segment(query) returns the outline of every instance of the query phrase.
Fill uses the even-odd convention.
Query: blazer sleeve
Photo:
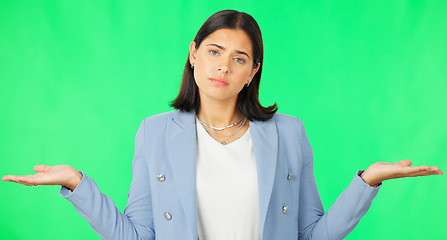
[[[298,223],[299,239],[316,239],[320,240],[327,239],[342,239],[348,235],[354,228],[370,207],[374,198],[377,194],[380,187],[373,188],[364,182],[359,176],[363,171],[358,172],[346,190],[343,191],[329,210],[325,213],[319,196],[314,176],[313,159],[313,152],[303,125],[300,119],[300,138],[302,151],[303,163],[300,180],[299,207],[299,216]]]
[[[135,149],[132,167],[133,177],[128,198],[128,202],[123,214],[116,208],[112,199],[104,194],[101,193],[96,183],[90,178],[83,173],[83,178],[74,191],[70,191],[68,188],[62,187],[60,194],[72,203],[76,210],[81,214],[83,218],[89,222],[95,232],[103,239],[155,239],[155,234],[153,224],[151,200],[151,193],[149,179],[149,174],[146,160],[144,119],[137,132],[135,140]]]

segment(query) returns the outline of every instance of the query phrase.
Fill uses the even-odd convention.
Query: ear
[[[245,83],[248,84],[252,81],[252,79],[255,75],[259,69],[260,67],[260,63],[261,65],[260,61],[257,65],[257,67],[252,69],[252,72],[250,73],[248,81]]]
[[[189,50],[189,61],[192,66],[194,66],[196,59],[196,54],[197,52],[196,45],[195,41],[193,41],[190,43]]]

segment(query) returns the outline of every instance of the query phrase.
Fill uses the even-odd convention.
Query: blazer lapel
[[[181,204],[184,211],[188,226],[193,234],[192,239],[197,239],[197,211],[196,188],[196,139],[195,116],[195,112],[185,112],[177,111],[171,119],[169,119],[166,132],[166,142],[168,157],[172,171],[176,190],[179,195]]]
[[[274,118],[266,122],[257,121],[250,122],[250,134],[251,132],[256,163],[258,178],[259,206],[259,216],[261,235],[263,234],[264,227],[268,208],[273,188],[276,169],[278,146],[278,139],[276,125]]]

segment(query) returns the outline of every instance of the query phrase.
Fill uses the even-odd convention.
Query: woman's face
[[[214,32],[204,39],[198,49],[194,49],[196,45],[194,41],[190,44],[190,53],[189,58],[190,62],[194,67],[194,77],[199,89],[201,101],[207,100],[230,101],[237,101],[238,94],[246,84],[248,84],[259,69],[260,64],[255,68],[253,68],[253,61],[252,44],[250,38],[243,30],[235,29],[221,29]]]

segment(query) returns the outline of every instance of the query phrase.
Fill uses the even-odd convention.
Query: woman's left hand
[[[409,160],[403,160],[396,163],[377,162],[368,167],[368,169],[361,174],[361,178],[362,178],[364,182],[374,187],[386,180],[391,179],[408,177],[412,177],[434,175],[441,175],[444,173],[437,167],[420,166],[410,167],[413,163]]]

